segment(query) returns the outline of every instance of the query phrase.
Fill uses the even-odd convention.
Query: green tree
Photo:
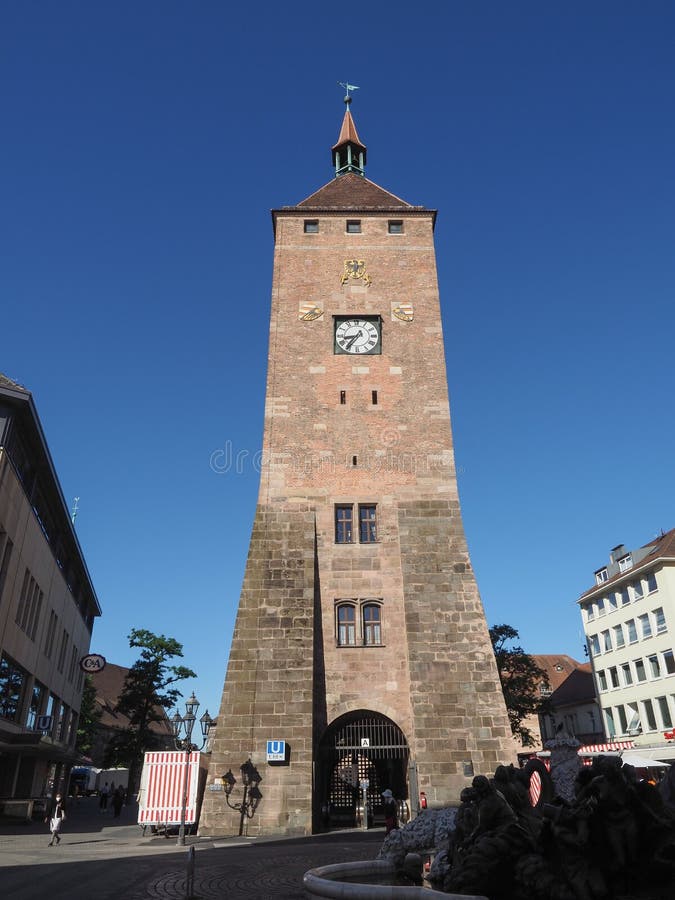
[[[512,732],[527,747],[534,745],[534,736],[524,723],[526,717],[547,711],[547,700],[541,696],[541,688],[548,689],[549,683],[547,673],[537,665],[534,659],[519,646],[507,646],[518,639],[519,632],[506,623],[488,628],[495,656]]]
[[[129,670],[116,707],[117,712],[129,718],[129,726],[115,735],[108,746],[105,759],[105,765],[125,766],[129,768],[129,791],[138,790],[144,752],[158,748],[159,743],[158,735],[151,729],[153,724],[164,720],[163,712],[173,707],[182,694],[176,685],[183,680],[196,677],[196,673],[185,666],[171,664],[171,659],[183,657],[183,646],[174,639],[140,629],[133,629],[128,637],[130,647],[142,648],[140,657]]]
[[[94,745],[98,725],[102,712],[95,701],[97,693],[91,675],[85,675],[83,691],[76,735],[76,749],[80,754],[89,756]]]

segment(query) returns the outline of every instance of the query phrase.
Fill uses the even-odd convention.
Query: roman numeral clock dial
[[[373,318],[347,318],[335,317],[335,354],[381,354],[380,323],[379,317]]]

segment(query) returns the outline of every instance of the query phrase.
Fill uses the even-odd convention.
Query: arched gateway
[[[339,717],[326,729],[319,746],[315,798],[322,808],[328,806],[330,813],[329,821],[324,816],[323,825],[347,827],[357,824],[363,795],[361,785],[367,781],[368,806],[377,820],[380,815],[383,789],[391,789],[396,799],[407,804],[409,799],[408,778],[409,745],[401,729],[390,719],[383,715],[361,708]]]
[[[404,201],[365,177],[366,148],[357,135],[348,97],[340,134],[331,154],[336,177],[298,204],[273,210],[275,238],[268,373],[260,489],[200,821],[201,834],[238,833],[242,817],[231,805],[243,801],[246,786],[237,774],[250,758],[260,777],[258,803],[245,823],[248,834],[307,834],[321,822],[321,805],[330,799],[335,816],[354,824],[355,785],[366,780],[377,818],[381,791],[388,787],[415,810],[420,790],[432,804],[454,802],[475,772],[490,772],[515,754],[485,617],[464,537],[455,471],[433,235],[436,211]],[[396,119],[397,151],[402,168],[423,160],[423,142]],[[295,131],[287,147],[270,136],[274,162],[299,158]],[[224,772],[238,777],[231,795],[225,795]],[[260,316],[260,304],[248,297],[253,315]],[[302,161],[311,158],[301,146]]]

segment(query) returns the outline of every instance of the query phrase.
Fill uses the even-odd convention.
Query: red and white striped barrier
[[[138,800],[139,804],[138,825],[177,825],[181,823],[183,792],[187,753],[175,751],[146,752],[144,759],[144,763]],[[200,758],[199,752],[192,752],[189,757],[188,768],[187,798],[185,820],[185,824],[193,824],[196,820],[196,812]]]

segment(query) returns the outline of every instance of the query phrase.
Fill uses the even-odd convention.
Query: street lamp
[[[177,710],[171,720],[172,724],[174,741],[177,750],[185,751],[185,756],[181,812],[181,821],[177,843],[180,847],[185,845],[185,824],[188,793],[188,781],[190,758],[193,750],[198,751],[204,747],[210,730],[215,723],[207,712],[199,719],[202,735],[202,741],[199,746],[192,744],[192,734],[196,718],[196,712],[200,705],[193,691],[186,703],[185,715],[181,717]]]
[[[262,797],[258,785],[263,780],[250,758],[240,766],[241,777],[244,790],[242,801],[237,803],[230,802],[230,796],[237,781],[230,768],[222,777],[227,805],[231,808],[240,812],[240,818],[239,837],[243,834],[244,823],[247,818],[252,818]]]

